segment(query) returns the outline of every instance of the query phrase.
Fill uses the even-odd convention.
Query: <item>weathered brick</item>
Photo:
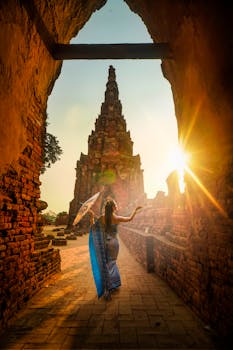
[[[2,244],[0,246],[0,252],[5,251],[7,249],[6,245]]]

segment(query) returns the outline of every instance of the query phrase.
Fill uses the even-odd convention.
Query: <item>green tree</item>
[[[56,215],[58,216],[56,217],[65,215],[69,214],[65,211],[61,211],[63,212],[60,212]]]
[[[53,135],[47,132],[46,131],[47,124],[46,122],[45,129],[45,130],[42,135],[43,151],[43,157],[42,155],[43,164],[41,171],[42,175],[46,170],[48,168],[58,160],[60,160],[60,156],[63,152],[60,146],[59,147],[59,142],[57,138]]]
[[[51,215],[48,213],[44,213],[46,214],[42,214],[42,218],[43,218],[45,223],[48,224],[54,224],[56,219],[56,216],[55,215]]]

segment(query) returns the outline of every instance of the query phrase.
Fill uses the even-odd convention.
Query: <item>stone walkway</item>
[[[68,241],[68,245],[61,249],[62,263],[62,272],[55,277],[30,300],[24,310],[20,311],[7,332],[1,337],[0,349],[10,350],[15,349],[39,350],[52,349],[68,349],[72,350],[81,349],[201,349],[215,349],[209,333],[205,330],[203,325],[166,284],[153,274],[149,274],[136,262],[122,242],[120,242],[120,251],[118,263],[122,279],[122,285],[119,291],[114,293],[110,302],[97,298],[89,260],[88,243],[88,235],[80,237],[77,241]]]

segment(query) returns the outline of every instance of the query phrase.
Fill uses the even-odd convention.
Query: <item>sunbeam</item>
[[[185,133],[185,135],[183,138],[181,134],[182,143],[184,146],[184,148],[186,144],[187,146],[188,140],[189,138],[193,128],[196,122],[198,114],[203,103],[203,98],[200,98],[199,102],[196,103],[196,107],[192,116],[191,115],[189,126]]]
[[[207,189],[202,183],[200,180],[193,172],[188,166],[185,166],[185,170],[192,178],[195,182],[200,188],[213,205],[217,208],[220,213],[226,218],[229,216],[227,214],[218,202],[214,197]]]

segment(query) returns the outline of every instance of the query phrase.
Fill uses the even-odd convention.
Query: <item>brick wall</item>
[[[174,210],[156,209],[151,208],[141,212],[132,222],[119,226],[119,235],[134,256],[149,272],[153,271],[166,281],[181,298],[208,324],[223,334],[230,334],[233,321],[233,304],[232,300],[233,290],[233,273],[232,246],[224,243],[229,242],[231,227],[215,213],[209,220],[200,208],[191,214],[187,210],[178,208]],[[170,225],[165,225],[166,221]]]
[[[127,227],[127,225],[120,225],[119,230],[120,236],[132,254],[140,264],[142,264],[147,271],[150,272],[154,271],[154,267],[153,246],[153,237],[139,230],[131,228],[132,227]]]
[[[59,251],[52,248],[48,248],[48,240],[41,250],[41,246],[39,233],[40,229],[37,225],[39,221],[40,195],[39,185],[40,185],[39,177],[41,164],[41,128],[43,121],[43,116],[38,115],[37,121],[34,116],[27,120],[27,145],[24,150],[20,155],[19,160],[15,162],[2,173],[0,187],[0,293],[0,325],[5,326],[14,313],[42,286],[46,279],[60,270],[60,260]]]

